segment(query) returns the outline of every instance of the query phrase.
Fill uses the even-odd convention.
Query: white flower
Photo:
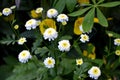
[[[57,43],[59,44],[58,47],[60,51],[69,51],[70,49],[70,45],[71,47],[69,40],[62,40]]]
[[[99,67],[94,66],[88,71],[89,77],[90,77],[94,79],[98,79],[98,78],[101,74],[101,69],[100,71]]]
[[[16,5],[14,5],[9,8],[11,9],[15,9],[16,7]]]
[[[26,29],[28,30],[35,29],[38,25],[37,21],[35,19],[31,19],[27,21],[25,25]]]
[[[22,45],[26,42],[27,42],[26,38],[25,37],[21,37],[18,41],[18,44],[21,45]]]
[[[120,38],[116,38],[118,39],[114,39],[114,45],[120,46]]]
[[[65,14],[59,14],[57,17],[57,21],[60,22],[67,22],[68,20],[68,16]]]
[[[13,11],[9,8],[5,8],[2,10],[2,14],[6,16],[10,15],[12,12]]]
[[[47,28],[43,34],[43,36],[45,40],[48,39],[50,41],[56,39],[58,35],[58,32],[53,28]]]
[[[120,50],[116,50],[115,53],[117,56],[120,56]]]
[[[27,60],[32,58],[33,57],[29,54],[31,53],[27,50],[24,50],[21,52],[20,53],[18,56],[18,58],[21,63],[25,63],[29,61]]]
[[[82,58],[80,59],[76,59],[76,65],[82,65],[83,63],[83,59]]]
[[[80,38],[81,36],[80,41],[84,43],[89,41],[89,36],[85,34],[81,34]]]
[[[55,60],[51,57],[49,57],[44,60],[44,65],[48,68],[54,68],[55,62]]]
[[[42,13],[43,9],[44,8],[37,8],[35,11],[37,14]]]
[[[49,9],[47,12],[47,17],[51,18],[55,18],[58,14],[58,11],[55,9]]]

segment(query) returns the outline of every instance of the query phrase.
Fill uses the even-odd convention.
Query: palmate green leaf
[[[82,15],[83,14],[91,8],[92,7],[86,7],[88,8],[81,9],[77,11],[73,12],[69,14],[68,15],[73,17]]]
[[[77,2],[76,0],[65,0],[66,2],[66,6],[68,11],[71,12],[72,12]]]
[[[68,35],[64,35],[66,36],[62,36],[60,39],[60,40],[64,40],[64,39],[68,40],[72,39],[72,36]]]
[[[82,24],[83,28],[84,33],[85,32],[88,32],[92,29],[94,21],[95,10],[94,6],[85,16]]]
[[[97,6],[106,7],[114,7],[120,5],[120,1],[114,1],[116,2],[112,2],[104,3]]]
[[[99,21],[100,25],[105,26],[103,27],[108,27],[108,22],[104,15],[103,14],[98,7],[97,9],[96,7],[97,11],[97,17]]]
[[[40,54],[40,56],[42,56],[50,50],[46,47],[41,47],[43,48],[38,48],[35,50],[35,54]]]
[[[65,6],[65,0],[58,0],[58,3],[57,1],[56,5],[53,6],[54,8],[58,10],[59,14],[60,13],[64,10]]]

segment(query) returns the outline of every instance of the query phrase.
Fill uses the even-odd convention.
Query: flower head
[[[89,77],[90,77],[94,79],[98,79],[98,78],[101,74],[101,69],[100,71],[99,67],[94,66],[88,71]]]
[[[38,25],[36,20],[35,19],[31,19],[27,21],[25,25],[26,29],[28,30],[35,29]]]
[[[69,40],[62,40],[58,42],[59,45],[58,46],[59,50],[63,52],[64,51],[69,51],[70,49],[70,45],[71,47]]]
[[[85,34],[81,34],[80,38],[81,36],[80,41],[84,43],[89,41],[89,36]]]
[[[21,37],[18,41],[18,44],[21,45],[22,45],[26,42],[27,42],[26,38],[25,37]]]
[[[55,9],[49,9],[47,12],[47,17],[51,18],[55,18],[58,14],[58,11]]]
[[[9,8],[5,8],[2,10],[2,14],[6,16],[10,15],[12,12],[13,11]]]
[[[120,46],[120,38],[116,38],[118,39],[114,39],[114,45]]]
[[[44,60],[44,65],[48,68],[54,68],[55,62],[55,60],[51,57],[49,57]]]
[[[19,25],[15,25],[14,28],[15,29],[17,30],[19,27]]]
[[[68,20],[68,16],[65,14],[59,14],[57,17],[57,21],[62,23],[63,22],[67,22]]]
[[[27,60],[32,58],[32,57],[29,51],[27,50],[23,50],[23,51],[19,53],[18,58],[21,63],[25,63],[29,61]]]
[[[116,55],[120,56],[120,50],[116,50],[115,53]]]
[[[35,11],[37,14],[42,13],[43,9],[44,8],[39,7],[41,8],[37,8]]]
[[[50,41],[56,39],[58,35],[57,31],[53,28],[47,28],[43,34],[43,36],[45,40],[48,39]]]
[[[42,34],[44,33],[47,28],[54,28],[56,31],[56,24],[54,20],[52,19],[46,19],[41,22],[39,27]]]
[[[83,63],[83,59],[82,58],[80,59],[76,59],[76,65],[82,65]]]

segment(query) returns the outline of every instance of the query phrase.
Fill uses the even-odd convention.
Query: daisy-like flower
[[[63,23],[63,24],[69,20],[68,16],[65,14],[59,14],[57,17],[57,21]]]
[[[43,9],[44,8],[39,7],[38,9],[37,7],[35,11],[37,14],[42,13]]]
[[[26,42],[27,42],[26,38],[25,37],[21,37],[18,41],[18,44],[21,45],[22,45]]]
[[[47,12],[47,17],[51,18],[55,18],[58,14],[58,11],[55,9],[49,9]]]
[[[10,15],[11,13],[12,15],[12,10],[9,8],[5,8],[2,10],[2,14],[6,16]]]
[[[44,63],[44,65],[48,68],[54,68],[55,62],[55,60],[51,57],[49,57],[45,59],[43,63]]]
[[[116,38],[118,39],[114,39],[114,45],[120,46],[120,38]]]
[[[101,69],[100,71],[99,67],[94,66],[88,71],[89,77],[90,77],[94,79],[98,79],[98,78],[101,74]]]
[[[116,50],[115,53],[117,56],[120,56],[120,50]]]
[[[25,63],[29,61],[27,60],[32,58],[32,57],[29,51],[27,50],[23,50],[23,51],[19,53],[18,58],[21,63]]]
[[[80,41],[84,43],[89,41],[89,36],[85,34],[81,34],[80,38],[81,36]]]
[[[58,32],[53,28],[47,28],[43,34],[43,36],[45,40],[48,39],[50,41],[56,39],[58,35]]]
[[[63,52],[64,51],[69,51],[70,49],[70,45],[71,47],[69,40],[62,40],[58,42],[59,45],[58,46],[59,50]]]
[[[80,59],[76,59],[76,65],[82,65],[83,63],[83,59],[82,58]]]
[[[25,25],[26,29],[28,30],[35,29],[38,25],[36,20],[35,19],[31,19],[27,21]]]

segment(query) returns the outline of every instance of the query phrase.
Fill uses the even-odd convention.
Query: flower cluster
[[[0,23],[3,27],[0,34],[1,35],[5,34],[6,36],[0,42],[1,44],[12,45],[10,52],[14,51],[15,59],[17,54],[18,55],[17,59],[19,64],[15,63],[13,73],[7,80],[18,80],[22,79],[35,80],[87,80],[91,79],[98,80],[119,79],[120,56],[120,36],[117,31],[111,29],[113,28],[107,28],[109,21],[111,21],[113,26],[114,22],[112,22],[113,18],[107,18],[103,14],[107,12],[101,12],[104,11],[103,7],[112,7],[120,4],[120,1],[114,2],[104,3],[103,0],[91,0],[93,1],[87,0],[52,0],[48,1],[46,0],[40,1],[36,1],[35,4],[30,2],[15,0],[16,6],[7,7],[0,10],[0,21],[5,21]],[[28,7],[29,4],[34,5],[34,7]],[[41,5],[35,5],[39,3]],[[20,18],[24,16],[26,18]],[[9,50],[7,49],[3,51]],[[13,60],[7,61],[9,62]],[[30,75],[34,74],[34,76]],[[24,75],[27,74],[27,76]],[[24,3],[29,3],[25,4]]]

